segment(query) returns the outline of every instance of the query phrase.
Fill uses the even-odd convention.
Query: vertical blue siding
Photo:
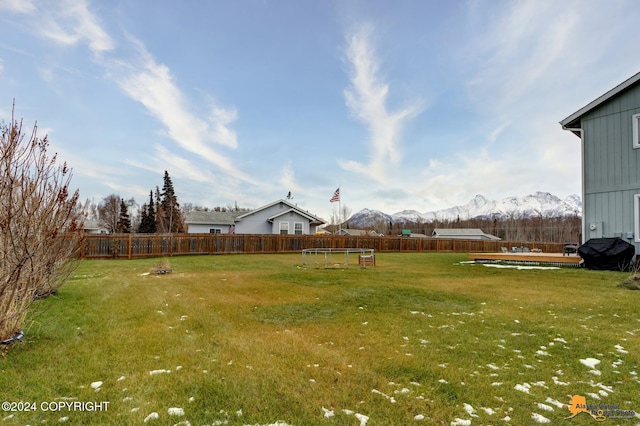
[[[584,173],[584,209],[583,214],[586,227],[585,240],[589,238],[589,224],[594,223],[602,223],[601,236],[612,237],[634,231],[635,224],[634,211],[634,194],[640,194],[640,149],[633,149],[632,132],[632,115],[640,112],[640,84],[627,90],[581,117],[581,126],[583,130]],[[640,244],[632,240],[636,247],[636,253],[640,253]]]

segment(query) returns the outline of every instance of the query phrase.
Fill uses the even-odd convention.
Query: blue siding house
[[[324,225],[325,221],[292,203],[287,200],[279,200],[248,212],[193,212],[187,216],[186,221],[189,233],[225,233],[248,234],[314,235],[319,226]]]
[[[636,253],[640,251],[640,72],[607,92],[560,122],[563,129],[570,131],[581,138],[582,154],[582,196],[583,204],[582,243],[591,238],[618,237],[635,245]]]

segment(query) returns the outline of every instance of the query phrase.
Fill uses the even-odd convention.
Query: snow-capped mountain
[[[436,211],[421,213],[414,210],[405,210],[392,214],[388,214],[377,210],[363,209],[354,214],[348,219],[348,223],[355,228],[362,228],[371,227],[381,223],[412,223],[442,221],[463,220],[477,218],[495,218],[500,219],[537,217],[541,216],[547,218],[551,217],[580,216],[582,206],[580,196],[572,195],[562,199],[547,192],[537,192],[534,194],[508,197],[500,201],[490,200],[481,195],[477,195],[466,204]]]

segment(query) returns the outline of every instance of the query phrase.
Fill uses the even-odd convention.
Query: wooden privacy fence
[[[163,235],[151,234],[112,234],[110,235],[86,235],[82,243],[81,257],[86,259],[155,257],[179,255],[214,254],[249,253],[280,253],[299,252],[304,249],[323,248],[357,248],[372,249],[379,252],[499,252],[504,248],[510,251],[514,247],[527,247],[531,249],[539,249],[547,253],[562,253],[565,244],[557,243],[536,243],[451,239],[395,237],[291,235],[213,234],[167,234]]]

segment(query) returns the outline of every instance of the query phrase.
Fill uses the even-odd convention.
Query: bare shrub
[[[47,137],[38,138],[36,124],[28,140],[23,132],[22,122],[18,123],[12,115],[11,124],[0,124],[0,340],[11,338],[21,329],[27,312],[34,299],[53,293],[66,281],[75,268],[77,256],[83,234],[83,216],[78,202],[79,192],[69,193],[69,186],[72,174],[66,163],[58,164],[56,155],[49,156],[47,150],[49,145]]]

